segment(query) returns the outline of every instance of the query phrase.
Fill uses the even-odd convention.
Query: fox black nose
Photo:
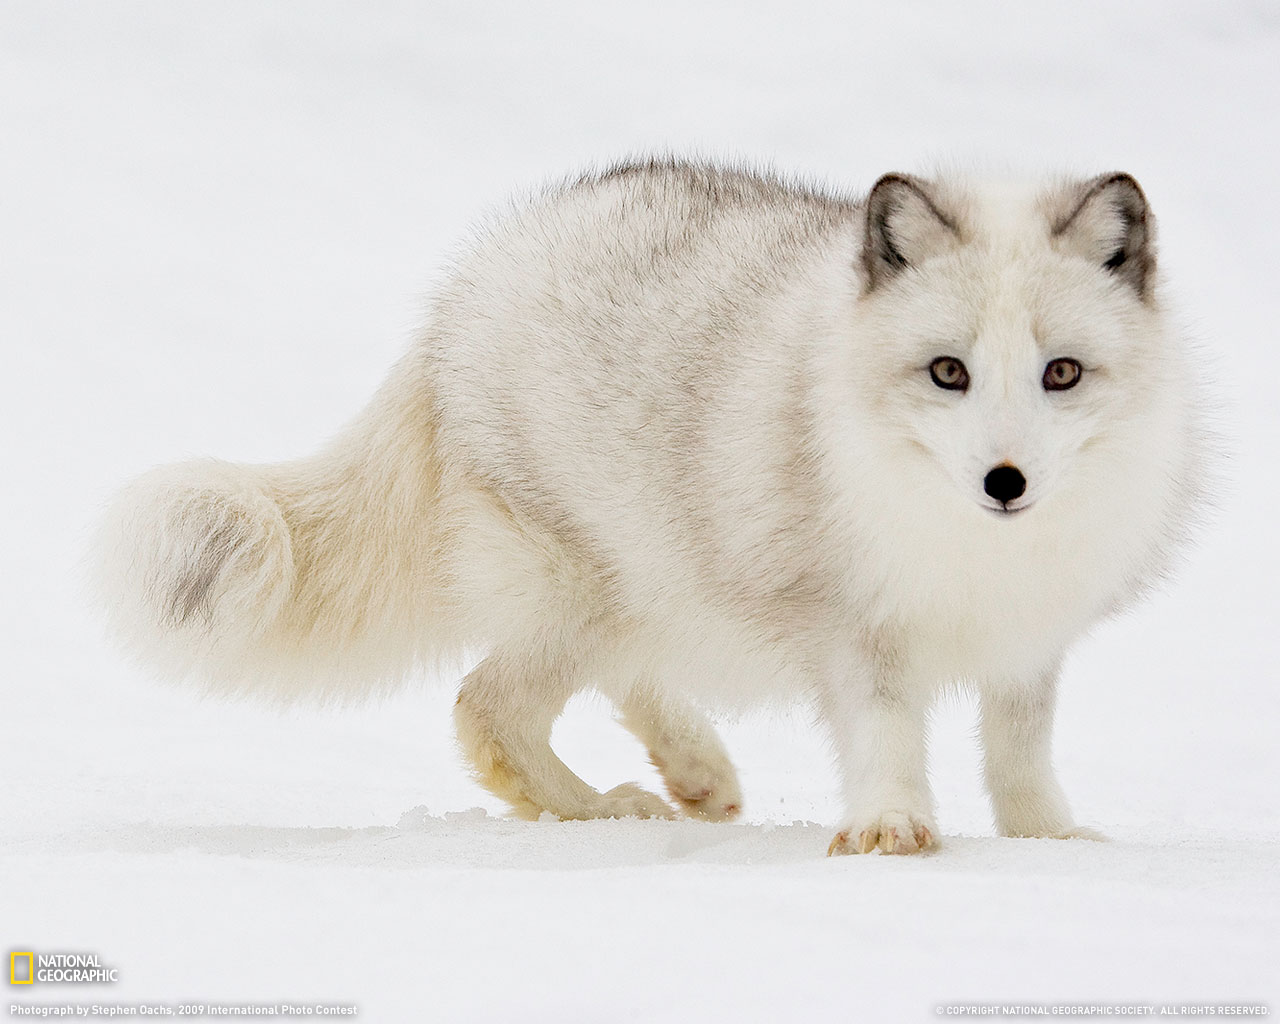
[[[992,469],[984,478],[984,490],[988,495],[1004,504],[1014,500],[1021,496],[1026,491],[1026,480],[1020,470],[1010,465],[1001,465]]]

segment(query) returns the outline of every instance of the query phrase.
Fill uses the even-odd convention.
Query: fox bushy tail
[[[188,677],[221,692],[242,692],[288,700],[303,697],[355,697],[396,682],[416,664],[450,654],[453,638],[441,574],[445,528],[440,510],[444,473],[437,448],[435,409],[415,354],[401,361],[363,415],[320,454],[290,463],[245,466],[207,459],[158,468],[129,483],[112,504],[98,535],[95,576],[114,631],[144,662],[168,675]]]

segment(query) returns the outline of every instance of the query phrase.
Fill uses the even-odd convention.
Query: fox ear
[[[1149,287],[1155,268],[1154,222],[1144,194],[1134,177],[1124,173],[1109,173],[1083,183],[1076,192],[1065,216],[1053,225],[1053,236],[1061,248],[1087,259],[1125,282],[1145,301],[1149,296]]]
[[[904,270],[954,246],[959,239],[956,223],[939,209],[922,181],[904,174],[892,173],[880,177],[866,201],[866,222],[862,257],[867,276],[867,291],[875,289]]]

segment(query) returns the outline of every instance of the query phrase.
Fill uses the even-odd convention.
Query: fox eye
[[[1079,381],[1082,375],[1082,367],[1075,359],[1061,358],[1048,362],[1043,375],[1043,386],[1046,391],[1053,391],[1066,390],[1075,386]]]
[[[970,378],[967,370],[962,361],[953,357],[941,357],[934,360],[930,365],[929,369],[933,381],[938,387],[948,390],[967,390]]]

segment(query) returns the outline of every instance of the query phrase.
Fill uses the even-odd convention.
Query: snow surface
[[[0,404],[5,484],[0,510],[0,666],[5,728],[0,755],[0,939],[6,950],[91,951],[122,971],[116,986],[9,988],[2,1010],[28,1002],[292,1001],[357,1003],[363,1020],[925,1020],[951,1002],[1276,1002],[1280,874],[1278,698],[1276,365],[1280,10],[1273,2],[870,3],[403,3],[5,0],[0,12]],[[421,685],[373,707],[285,712],[207,702],[144,677],[104,642],[77,580],[88,527],[111,488],[150,465],[200,454],[263,461],[306,453],[362,405],[416,326],[423,296],[466,226],[513,194],[590,164],[653,149],[766,159],[781,168],[863,188],[886,169],[927,170],[941,159],[1136,174],[1157,209],[1170,288],[1217,384],[1224,449],[1216,514],[1169,592],[1097,631],[1070,656],[1056,740],[1062,777],[1081,818],[1111,835],[1110,844],[995,839],[979,781],[971,705],[949,702],[936,714],[932,765],[945,847],[936,856],[823,858],[839,810],[828,754],[803,709],[765,709],[724,725],[746,789],[745,822],[514,822],[465,776],[448,729],[453,680]],[[556,728],[557,749],[594,785],[657,780],[603,704],[580,699]]]

